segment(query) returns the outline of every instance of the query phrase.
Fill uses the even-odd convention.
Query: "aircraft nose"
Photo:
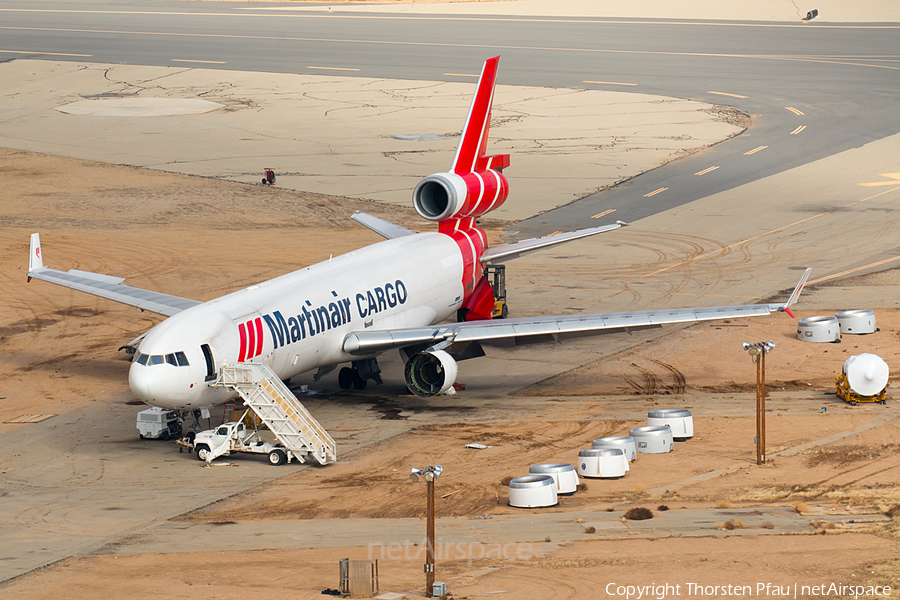
[[[146,366],[136,363],[132,363],[129,372],[129,385],[136,398],[148,403],[152,403],[152,398],[150,382],[151,382],[151,374]]]

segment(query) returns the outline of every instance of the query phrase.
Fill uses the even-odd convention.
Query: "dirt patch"
[[[882,446],[848,445],[829,447],[816,450],[808,456],[806,463],[808,467],[812,468],[824,464],[828,464],[843,467],[861,461],[870,461],[875,460],[889,452],[897,452],[900,447],[900,443]]]

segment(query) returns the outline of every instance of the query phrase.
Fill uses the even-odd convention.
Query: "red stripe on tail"
[[[463,133],[451,170],[457,173],[468,173],[475,170],[477,161],[485,152],[489,129],[492,101],[499,60],[499,56],[486,60],[482,71],[477,90],[472,102]]]

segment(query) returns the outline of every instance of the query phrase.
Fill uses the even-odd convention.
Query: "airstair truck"
[[[196,452],[199,459],[208,463],[218,457],[236,452],[268,454],[270,463],[276,465],[295,460],[304,463],[310,457],[321,465],[334,463],[337,457],[335,441],[271,369],[265,364],[239,362],[222,365],[215,385],[234,389],[279,442],[274,444],[263,441],[256,430],[252,431],[247,428],[247,411],[239,421],[224,423],[215,429],[198,433],[192,442],[182,443]]]

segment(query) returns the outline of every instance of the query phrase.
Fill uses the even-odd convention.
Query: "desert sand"
[[[339,558],[380,558],[381,590],[421,595],[422,490],[407,482],[408,466],[431,461],[446,466],[440,485],[438,536],[449,540],[439,550],[439,580],[447,581],[455,597],[584,597],[604,595],[607,584],[674,584],[727,585],[889,584],[899,577],[893,508],[900,502],[895,404],[849,406],[833,397],[833,378],[846,356],[868,350],[894,363],[899,349],[900,313],[880,309],[878,334],[845,338],[841,344],[804,344],[794,339],[794,323],[786,315],[681,328],[596,362],[573,364],[571,371],[480,404],[477,391],[463,392],[462,400],[476,407],[467,413],[450,413],[431,426],[414,420],[404,434],[349,454],[327,469],[300,469],[276,481],[174,519],[153,537],[70,559],[3,585],[6,597],[50,598],[143,597],[160,591],[157,573],[164,573],[166,596],[238,598],[263,590],[271,597],[314,598],[336,585]],[[24,280],[29,232],[41,230],[48,264],[135,276],[131,283],[203,300],[282,272],[285,260],[308,264],[378,239],[344,217],[359,208],[416,229],[423,227],[411,210],[339,198],[14,151],[1,151],[2,269],[6,294],[0,305],[2,395],[0,417],[42,412],[60,414],[127,393],[125,356],[114,349],[160,319],[107,301]],[[551,509],[523,511],[508,507],[504,480],[524,473],[528,464],[557,460],[569,462],[594,438],[628,432],[654,407],[690,407],[697,421],[697,435],[668,455],[642,455],[626,477],[611,481],[586,481],[583,489]],[[754,368],[739,342],[775,339],[769,363],[769,463],[761,468],[754,463]],[[638,505],[657,513],[651,521],[627,522],[621,515]],[[322,523],[343,544],[305,541]],[[417,403],[399,397],[389,418],[406,419]],[[494,542],[508,542],[518,555],[490,555]],[[185,215],[205,224],[201,229],[172,225]],[[400,549],[393,556],[380,555],[379,539]],[[226,533],[228,542],[214,552],[203,551]],[[463,448],[475,441],[493,446],[481,452]],[[241,469],[267,469],[267,465],[245,461]],[[4,423],[0,433],[30,427]],[[896,279],[882,274],[872,285]]]

